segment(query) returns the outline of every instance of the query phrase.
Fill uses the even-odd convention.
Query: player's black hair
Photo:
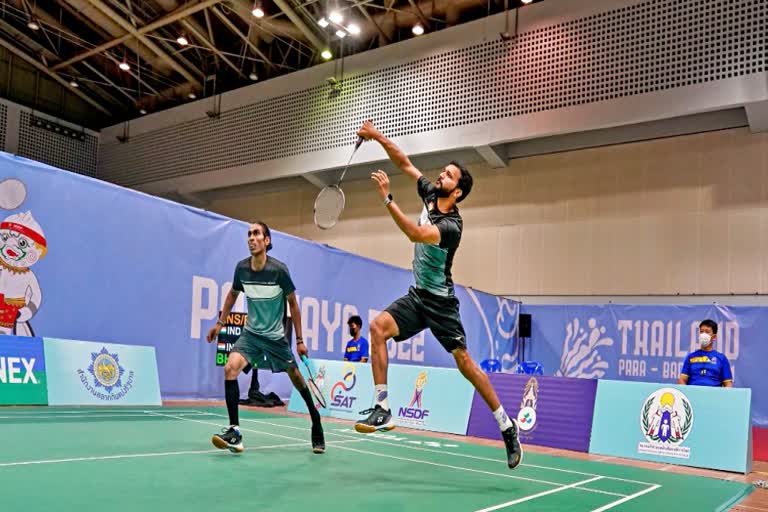
[[[457,187],[462,191],[462,195],[458,198],[457,203],[463,201],[470,193],[472,189],[473,185],[473,178],[471,174],[468,169],[457,161],[451,161],[448,165],[453,165],[457,167],[460,171],[461,175],[457,183]]]
[[[718,324],[714,321],[710,319],[706,319],[701,322],[699,326],[700,328],[704,326],[711,328],[713,334],[717,334],[718,332]]]
[[[348,320],[347,324],[349,325],[353,323],[357,324],[359,326],[357,327],[362,327],[362,321],[361,317],[357,315],[352,315]]]

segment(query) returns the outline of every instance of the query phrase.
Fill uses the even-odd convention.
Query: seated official
[[[357,362],[368,362],[369,356],[369,343],[367,339],[361,336],[362,318],[354,314],[348,321],[349,332],[352,339],[348,341],[345,350],[344,357],[344,361]]]
[[[717,387],[733,387],[733,378],[729,361],[724,354],[714,350],[714,343],[717,339],[718,327],[717,323],[708,319],[701,322],[699,329],[699,339],[700,349],[689,354],[685,359],[678,384]]]

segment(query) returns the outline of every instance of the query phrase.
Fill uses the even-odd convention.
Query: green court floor
[[[368,510],[438,512],[511,510],[520,511],[640,511],[676,509],[684,503],[685,510],[708,511],[725,510],[751,492],[748,484],[527,453],[521,468],[509,472],[500,448],[397,433],[362,436],[345,424],[326,424],[327,453],[319,456],[310,452],[308,419],[241,411],[241,424],[247,451],[239,456],[213,448],[209,437],[227,423],[226,410],[217,408],[106,409],[0,408],[0,504],[10,511],[142,512],[180,510],[187,512],[232,511],[242,512],[255,510],[333,512]]]

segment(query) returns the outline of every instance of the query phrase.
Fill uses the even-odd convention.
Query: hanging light
[[[79,86],[78,82],[74,80],[70,81],[70,86],[74,88],[78,88]]]
[[[361,31],[360,27],[356,24],[352,23],[346,29],[349,34],[354,35],[358,35],[362,32]]]
[[[345,30],[340,29],[336,31],[336,36],[340,38],[344,38],[347,34]]]
[[[424,29],[422,25],[421,24],[417,24],[413,26],[412,31],[414,35],[419,36],[423,34],[424,34]]]
[[[323,28],[325,28],[329,26],[329,23],[327,19],[323,17],[318,20],[318,25]]]
[[[330,21],[337,24],[341,24],[343,21],[343,17],[341,13],[337,11],[332,11],[329,15],[329,17]]]
[[[194,92],[190,92],[187,96],[189,99],[193,100],[197,98],[196,94]]]
[[[40,25],[33,19],[31,17],[27,24],[27,27],[31,30],[36,31],[40,30]]]
[[[147,111],[143,108],[139,110],[139,113],[142,115],[146,115],[147,113]]]
[[[130,66],[126,60],[124,60],[117,66],[123,71],[130,71],[131,67]]]
[[[252,11],[252,15],[257,18],[262,18],[265,16],[265,12],[259,7],[257,5]]]
[[[330,50],[327,49],[322,51],[321,56],[324,60],[328,60],[332,59],[333,56]]]
[[[189,43],[188,39],[183,35],[183,34],[179,36],[176,41],[179,45],[184,46],[188,45]]]

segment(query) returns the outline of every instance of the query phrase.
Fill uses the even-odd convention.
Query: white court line
[[[512,475],[504,473],[498,473],[461,467],[421,460],[389,455],[352,448],[344,446],[336,446],[339,449],[356,452],[379,457],[386,458],[447,468],[468,472],[478,473],[512,479],[526,481],[559,487],[563,485],[561,482],[555,482]],[[257,430],[249,429],[240,426],[240,430],[289,439],[298,439],[291,437]],[[178,417],[176,419],[192,422],[220,426],[220,424],[186,418]],[[603,491],[586,488],[578,488],[579,490],[602,494],[609,494]],[[154,414],[173,418],[175,416],[152,412],[147,414]],[[349,441],[356,440],[346,436],[340,436]],[[289,427],[301,430],[311,430],[298,427]],[[600,479],[605,478],[604,476],[596,475]],[[363,438],[361,441],[371,441]],[[576,483],[575,485],[582,485],[582,483]],[[436,453],[442,453],[437,450]]]
[[[148,415],[145,411],[140,414],[110,414],[106,413],[98,414],[80,414],[39,415],[20,415],[0,416],[0,419],[14,419],[18,418],[25,419],[60,419],[81,418],[85,419],[116,418],[147,417]],[[212,413],[180,413],[179,416],[193,416],[197,417],[202,416],[217,416]]]
[[[0,463],[0,467],[7,467],[31,465],[91,461],[122,459],[170,456],[189,455],[213,453],[218,453],[227,454],[227,451],[218,449],[211,449],[207,450],[165,452],[134,454],[130,454],[103,456],[86,457],[28,461],[21,461],[6,463]],[[311,444],[309,441],[253,447],[247,450],[260,450],[292,447],[307,446]],[[333,441],[326,444],[355,442],[356,441]]]
[[[602,512],[610,509],[641,496],[654,491],[662,486],[657,484],[649,488],[625,497],[616,501],[610,503],[602,507],[593,510],[590,512]]]
[[[88,409],[67,411],[63,410],[56,410],[55,406],[40,408],[30,408],[16,409],[21,414],[28,414],[38,410],[40,414],[51,415],[84,415],[91,414],[95,415],[107,413],[146,413],[149,409],[125,409],[105,408],[101,410]],[[191,413],[202,414],[214,414],[212,413],[195,409],[187,410],[180,409],[179,411],[174,410],[174,413],[183,413],[187,414]],[[2,408],[8,413],[13,408]],[[159,406],[157,410],[163,410]]]
[[[506,464],[506,461],[448,451],[438,450],[413,446],[407,446],[400,444],[374,439],[367,438],[368,442],[404,448],[412,450],[430,452],[449,455],[466,458]],[[653,483],[615,477],[571,470],[531,464],[526,463],[523,467],[529,467],[549,470],[584,476],[600,476],[611,480],[639,484],[645,486],[649,486],[658,485]],[[262,420],[243,419],[240,421],[246,421],[299,430],[310,430],[303,427],[297,427],[264,421]],[[335,433],[331,431],[329,434],[349,438],[354,438],[343,434]],[[212,413],[212,415],[224,418],[226,417]]]
[[[486,508],[477,510],[474,512],[490,512],[508,507],[545,496],[553,494],[577,487],[603,478],[599,476],[597,477],[585,480],[546,491],[531,495],[511,501],[496,505]]]

